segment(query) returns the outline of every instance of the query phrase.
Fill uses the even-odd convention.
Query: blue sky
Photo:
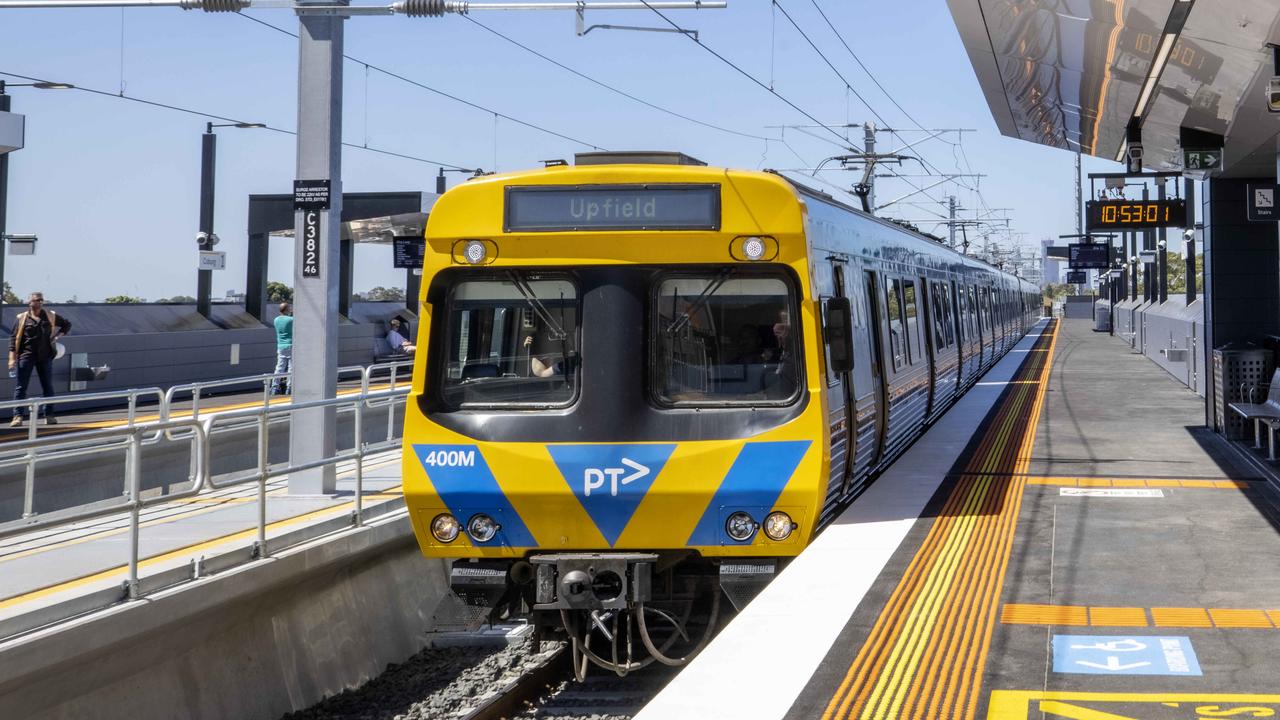
[[[611,149],[675,149],[719,166],[807,168],[842,151],[835,140],[772,127],[812,121],[677,34],[599,30],[577,38],[571,12],[474,12],[467,18],[354,17],[346,25],[347,55],[485,107],[577,140]],[[7,258],[6,277],[19,294],[40,288],[53,300],[94,300],[121,293],[153,298],[194,293],[201,139],[206,118],[83,92],[12,88],[13,110],[27,115],[27,147],[11,155],[8,231],[40,234],[38,255]],[[296,40],[245,17],[157,8],[1,11],[0,71],[58,81],[288,129],[296,127]],[[1043,237],[1074,232],[1072,154],[999,136],[944,1],[887,2],[817,0],[844,38],[895,99],[926,127],[967,128],[962,149],[935,140],[916,149],[944,172],[979,172],[986,205],[1011,209],[1012,225],[1029,247]],[[567,158],[589,147],[442,97],[350,60],[345,70],[344,140],[436,161],[502,171],[538,166],[542,158]],[[722,55],[825,123],[861,122],[874,117],[780,13],[764,0],[731,0],[729,9],[669,13]],[[228,256],[227,269],[214,274],[214,296],[244,287],[247,195],[288,192],[295,172],[295,138],[279,132],[223,128],[219,132],[215,229]],[[779,1],[859,94],[894,127],[914,127],[857,65],[808,0]],[[433,190],[438,166],[349,148],[342,155],[346,191]],[[596,79],[671,110],[760,139],[712,129],[647,108],[564,71],[486,31],[477,21]],[[355,290],[403,284],[386,247],[358,247]],[[656,14],[637,12],[588,13],[588,23],[661,26]],[[292,282],[292,252],[287,239],[273,243],[269,278]],[[288,10],[259,10],[243,14],[296,33],[297,20]],[[954,192],[964,207],[979,207],[979,198],[969,189],[945,185],[929,192],[937,199]],[[909,192],[901,180],[879,180],[880,202]],[[928,208],[901,206],[882,213],[915,219],[933,216]],[[856,179],[852,173],[829,172],[822,178],[844,188]],[[1086,159],[1086,170],[1115,169],[1112,163]],[[880,148],[896,145],[886,133]]]

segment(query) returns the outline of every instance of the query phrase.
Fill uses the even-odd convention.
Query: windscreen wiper
[[[736,272],[736,268],[731,267],[722,270],[704,289],[689,307],[678,317],[674,319],[666,329],[667,335],[673,335],[683,329],[691,321],[691,315],[702,309],[708,301],[732,275]]]
[[[508,271],[508,278],[535,313],[548,329],[552,340],[563,340],[567,338],[568,334],[559,323],[554,320],[549,312],[529,286],[527,281],[517,271]]]

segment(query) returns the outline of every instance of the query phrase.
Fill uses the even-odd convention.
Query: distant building
[[[1058,259],[1050,259],[1048,249],[1054,245],[1054,241],[1050,238],[1046,238],[1041,240],[1041,268],[1042,282],[1045,284],[1057,284],[1063,282],[1061,272],[1062,260]]]
[[[238,292],[235,290],[228,290],[223,299],[225,302],[240,303],[244,303],[246,298],[246,293],[242,292]]]

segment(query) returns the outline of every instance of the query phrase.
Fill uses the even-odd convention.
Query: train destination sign
[[[1071,284],[1084,284],[1088,283],[1086,270],[1072,270],[1067,273],[1066,283]]]
[[[1084,243],[1072,243],[1068,245],[1069,257],[1069,269],[1108,269],[1110,265],[1110,246],[1103,243],[1088,244]]]
[[[592,230],[718,230],[720,226],[720,188],[718,184],[677,185],[672,184],[651,184],[647,185],[616,185],[507,187],[505,226],[507,232],[587,231]]]
[[[1086,202],[1086,229],[1090,232],[1097,230],[1124,230],[1181,227],[1186,225],[1187,215],[1185,199],[1166,199],[1164,200],[1099,200]]]

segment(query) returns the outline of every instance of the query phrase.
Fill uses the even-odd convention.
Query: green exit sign
[[[1199,171],[1220,170],[1222,166],[1222,149],[1215,150],[1184,150],[1184,169],[1190,171]]]

